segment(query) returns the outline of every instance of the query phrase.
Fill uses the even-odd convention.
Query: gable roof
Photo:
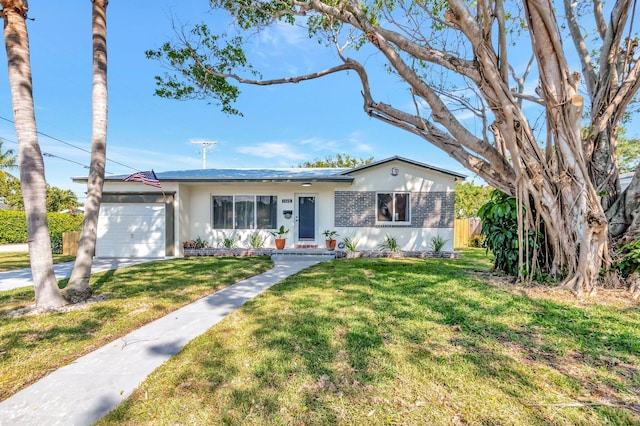
[[[455,172],[430,165],[412,160],[402,157],[398,156],[394,156],[389,158],[378,161],[365,165],[348,170],[343,173],[347,174],[356,173],[363,170],[370,168],[375,167],[394,161],[398,161],[429,170],[438,172],[452,176],[461,179],[465,179],[467,175],[460,174]]]
[[[221,169],[208,169],[156,172],[157,178],[162,182],[299,182],[353,182],[354,177],[350,175],[369,168],[376,167],[394,161],[399,161],[429,170],[449,175],[463,180],[466,176],[454,172],[397,156],[386,159],[352,169],[346,168],[267,168],[263,169],[249,168]],[[113,182],[122,181],[130,175],[114,175],[105,177],[105,182]],[[88,177],[73,177],[73,182],[87,182]]]

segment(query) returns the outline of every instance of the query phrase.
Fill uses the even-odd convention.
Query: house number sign
[[[282,199],[282,203],[293,203],[293,200],[291,199]]]

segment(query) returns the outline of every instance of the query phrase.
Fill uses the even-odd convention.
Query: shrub
[[[434,252],[440,252],[445,244],[450,240],[445,240],[444,238],[439,235],[435,235],[437,236],[431,238],[430,246]]]
[[[349,252],[353,252],[357,251],[357,247],[359,243],[359,239],[355,237],[345,237],[344,240],[345,247]]]
[[[392,235],[387,234],[383,243],[381,243],[378,247],[383,250],[390,250],[390,251],[395,253],[400,251],[400,248],[396,237],[390,236]]]
[[[27,233],[26,216],[24,211],[6,210],[0,210],[0,244],[26,243],[28,240]],[[81,230],[82,225],[83,215],[74,215],[55,213],[48,213],[47,217],[49,224],[50,235],[61,234],[65,232],[77,232]]]
[[[247,241],[249,248],[258,249],[263,248],[266,241],[266,236],[265,236],[259,232],[253,232],[249,237]]]
[[[470,237],[470,238],[468,243],[469,247],[479,248],[484,246],[484,242],[486,238],[484,235],[479,234],[475,234]]]
[[[223,239],[221,243],[221,246],[227,249],[231,249],[234,248],[239,239],[238,237],[231,235],[233,236],[227,237],[223,232]]]
[[[515,197],[510,196],[494,189],[491,196],[491,200],[480,208],[478,214],[482,221],[482,233],[485,237],[484,246],[494,254],[495,258],[494,268],[501,270],[510,275],[518,275],[519,247],[517,218],[518,210]],[[526,239],[530,249],[536,248],[538,234],[533,230],[529,230]],[[529,271],[521,271],[525,274]],[[530,254],[534,250],[529,250]]]
[[[62,254],[63,252],[63,240],[62,233],[55,233],[50,235],[51,245],[51,249],[53,254]]]
[[[193,248],[200,249],[206,248],[210,245],[209,244],[206,240],[202,239],[200,236],[197,236],[195,240],[193,240]]]
[[[620,251],[619,261],[618,259],[614,265],[625,277],[635,272],[640,264],[640,239],[634,242],[623,247]]]

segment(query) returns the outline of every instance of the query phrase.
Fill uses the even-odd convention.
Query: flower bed
[[[404,251],[396,252],[376,250],[366,250],[354,252],[348,252],[344,250],[335,250],[336,258],[356,258],[360,257],[367,258],[454,258],[460,258],[460,253],[456,252],[448,252],[442,251],[438,252],[432,251]],[[271,256],[276,249],[272,248],[255,249],[241,248],[228,249],[206,247],[208,248],[184,248],[184,257],[211,256],[219,257],[224,256]]]
[[[274,249],[259,249],[237,248],[232,249],[216,248],[184,248],[184,257],[209,256],[214,256],[218,257],[227,256],[233,257],[244,256],[270,256]]]
[[[336,258],[355,258],[359,257],[368,258],[404,258],[402,257],[411,258],[460,258],[460,253],[456,252],[449,252],[441,251],[437,252],[433,251],[403,251],[397,252],[374,250],[366,250],[353,252],[349,252],[342,250],[336,250]]]

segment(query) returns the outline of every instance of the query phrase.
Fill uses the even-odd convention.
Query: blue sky
[[[119,0],[108,5],[109,99],[108,156],[107,173],[126,174],[141,170],[169,171],[202,168],[201,148],[190,142],[200,140],[216,140],[219,144],[207,151],[207,168],[250,167],[291,167],[303,161],[344,153],[357,157],[374,157],[378,160],[397,155],[469,175],[467,171],[444,153],[416,136],[370,118],[363,112],[359,82],[355,75],[343,73],[300,84],[263,87],[240,86],[242,92],[237,106],[245,117],[230,117],[203,101],[177,101],[154,97],[154,76],[165,72],[160,63],[146,59],[145,50],[159,47],[164,42],[173,38],[172,18],[186,24],[195,24],[205,20],[216,30],[224,31],[227,23],[218,16],[205,15],[209,3],[205,0],[180,1],[176,0],[127,2]],[[38,131],[90,151],[91,129],[91,4],[89,0],[68,2],[31,2],[29,30],[37,125]],[[332,51],[309,39],[302,28],[281,26],[254,37],[250,53],[254,65],[267,79],[317,71],[340,62]],[[57,156],[45,158],[47,180],[51,185],[73,190],[83,200],[84,186],[72,183],[71,177],[88,175],[89,153],[41,135],[40,142],[43,152]],[[17,148],[14,126],[4,119],[13,119],[4,48],[0,50],[0,137],[4,141],[3,148]],[[376,100],[390,103],[401,98],[410,103],[402,89],[381,72],[377,77],[388,81],[373,88]],[[365,60],[369,63],[380,61],[374,54]]]
[[[229,117],[204,101],[175,101],[154,97],[154,76],[165,72],[160,63],[145,58],[145,50],[157,47],[173,37],[172,17],[191,24],[200,22],[208,8],[205,0],[187,2],[174,0],[155,2],[144,0],[135,2],[111,1],[108,7],[109,101],[108,158],[132,167],[128,168],[112,162],[107,162],[107,171],[116,174],[152,169],[159,171],[198,169],[202,166],[201,149],[189,142],[196,140],[215,140],[220,143],[207,151],[207,168],[236,167],[291,167],[304,161],[339,153],[381,159],[398,155],[465,173],[462,168],[445,154],[416,137],[370,118],[363,112],[358,81],[354,75],[336,75],[305,83],[274,87],[241,87],[242,93],[237,105],[245,117]],[[31,2],[29,16],[36,21],[28,21],[37,124],[39,131],[90,151],[91,129],[91,5],[89,0],[68,2]],[[254,40],[255,65],[267,76],[282,76],[319,70],[338,61],[329,49],[321,48],[300,29],[284,27],[269,32]],[[0,51],[0,131],[4,149],[17,148],[14,126],[5,120],[13,118],[6,66],[5,48]],[[85,187],[71,182],[71,176],[85,176],[89,171],[81,166],[59,158],[45,157],[46,178],[51,185],[71,189],[82,197]],[[40,145],[44,152],[83,164],[89,165],[89,154],[41,135]],[[224,21],[214,18],[213,22],[224,27]],[[393,95],[383,93],[380,101]]]

